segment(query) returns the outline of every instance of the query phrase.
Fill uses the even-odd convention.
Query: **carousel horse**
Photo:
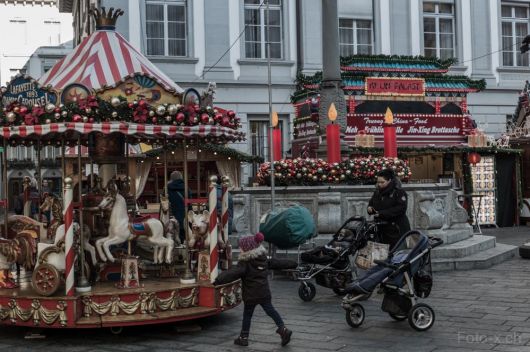
[[[0,238],[0,288],[12,288],[17,287],[9,274],[13,263],[23,266],[27,270],[31,270],[34,268],[36,260],[38,234],[36,231],[28,229],[20,232],[12,239]]]
[[[165,196],[161,196],[159,216],[159,220],[161,221],[164,226],[164,236],[169,239],[172,239],[177,245],[181,245],[179,234],[180,230],[180,226],[178,222],[174,216],[170,215],[170,205],[169,198]]]
[[[110,252],[109,247],[112,245],[117,245],[141,236],[146,236],[147,241],[151,243],[155,248],[153,258],[154,263],[157,264],[164,262],[163,251],[158,249],[166,249],[165,254],[165,263],[171,263],[172,259],[172,253],[174,244],[173,240],[164,237],[164,227],[161,221],[157,219],[148,219],[139,223],[130,223],[125,198],[119,193],[115,184],[109,184],[106,195],[97,207],[102,210],[111,209],[109,229],[107,237],[101,238],[96,241],[96,246],[98,253],[103,261],[110,261],[114,263],[115,259]]]
[[[43,202],[39,208],[41,212],[51,211],[52,216],[52,220],[50,222],[48,226],[47,233],[47,238],[50,240],[54,240],[57,229],[63,222],[62,204],[58,197],[52,194],[47,194],[45,197]]]
[[[83,238],[84,250],[89,253],[91,258],[94,265],[97,263],[96,250],[94,246],[90,243],[91,233],[90,228],[85,224],[83,224]],[[61,247],[61,242],[64,241],[65,235],[65,224],[60,224],[55,234],[55,238],[54,245],[56,246]],[[74,242],[77,246],[80,242],[80,234],[81,236],[80,230],[81,226],[78,222],[74,222],[72,226],[74,231]]]
[[[38,238],[39,242],[51,242],[47,237],[47,224],[36,220],[30,217],[22,215],[10,215],[8,218],[8,232],[6,236],[3,231],[4,228],[2,224],[2,235],[8,239],[12,239],[16,237],[18,233],[27,230],[33,230],[38,234]]]

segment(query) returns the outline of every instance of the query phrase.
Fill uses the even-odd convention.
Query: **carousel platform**
[[[46,297],[40,296],[35,292],[26,278],[22,278],[18,281],[19,287],[12,289],[0,289],[0,324],[34,327],[59,328],[90,328],[113,327],[166,323],[196,319],[214,315],[238,305],[241,301],[241,287],[239,281],[225,285],[215,287],[208,283],[192,284],[181,284],[178,278],[142,280],[141,287],[124,289],[116,287],[116,282],[100,282],[93,286],[90,292],[77,293],[73,296],[57,295]]]

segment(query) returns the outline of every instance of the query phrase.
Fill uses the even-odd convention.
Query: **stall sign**
[[[442,136],[464,135],[462,116],[454,115],[446,116],[442,115],[432,116],[403,115],[395,114],[393,123],[396,127],[396,131],[397,135],[432,136]],[[383,135],[383,127],[384,117],[382,114],[368,115],[360,115],[348,116],[347,121],[346,136],[354,136],[360,131],[364,131],[369,134],[378,135]]]
[[[297,135],[296,139],[297,138],[301,138],[310,137],[318,135],[318,124],[312,121],[307,121],[296,125]]]
[[[424,79],[418,78],[399,78],[377,77],[367,77],[365,81],[365,95],[390,96],[425,96],[425,83]]]
[[[57,100],[57,95],[53,92],[41,89],[36,81],[29,77],[17,76],[7,85],[5,93],[2,96],[2,105],[6,106],[14,102],[30,107],[37,105],[44,106],[49,103],[56,104]]]

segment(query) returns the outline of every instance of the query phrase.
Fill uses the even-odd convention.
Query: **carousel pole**
[[[76,289],[77,292],[88,292],[92,289],[86,277],[85,270],[85,262],[84,229],[83,209],[82,192],[82,182],[83,178],[81,156],[81,151],[82,147],[81,140],[81,135],[79,135],[78,140],[78,145],[79,151],[77,156],[78,172],[79,178],[78,185],[79,223],[80,227],[79,231],[80,251],[79,255],[80,261],[80,275]]]
[[[197,139],[196,146],[197,144],[196,153],[196,166],[197,174],[196,172],[197,182],[197,198],[200,198],[200,162],[199,157],[200,153],[199,140],[197,137]]]
[[[210,179],[209,192],[209,235],[208,233],[210,246],[209,250],[210,254],[210,280],[213,284],[218,275],[219,254],[218,245],[218,230],[217,221],[218,217],[217,210],[217,187],[216,189],[217,177],[213,175]]]
[[[192,284],[196,281],[191,271],[190,265],[191,263],[190,248],[188,248],[189,240],[188,210],[186,202],[189,196],[188,187],[188,178],[187,155],[187,150],[186,141],[184,138],[183,143],[183,168],[184,176],[183,174],[184,182],[184,205],[185,211],[184,224],[183,224],[185,232],[186,252],[186,259],[185,272],[183,276],[180,281],[184,284]]]
[[[231,265],[231,245],[229,241],[229,215],[228,211],[229,201],[229,191],[228,193],[229,180],[228,176],[222,176],[222,185],[221,208],[221,223],[222,235],[224,246],[224,259],[222,269],[225,270],[229,269]]]
[[[42,187],[41,166],[41,143],[39,138],[37,141],[36,149],[37,159],[37,171],[36,169],[37,176],[38,198],[39,203],[42,199]],[[42,221],[41,216],[42,218],[42,213],[39,205],[38,210],[38,222]]]
[[[163,146],[163,150],[164,170],[164,196],[167,197],[168,197],[168,176],[167,157],[167,141],[166,137],[164,137]]]
[[[73,181],[71,177],[64,178],[64,200],[63,213],[65,233],[65,262],[66,292],[67,296],[74,296],[74,284],[75,280],[74,273],[74,266],[75,254],[73,246],[74,239],[73,222],[73,190],[72,185]]]
[[[7,145],[5,137],[3,140],[2,164],[3,191],[4,201],[4,235],[7,239],[8,235],[8,211],[9,207],[8,196],[8,184],[7,161]]]

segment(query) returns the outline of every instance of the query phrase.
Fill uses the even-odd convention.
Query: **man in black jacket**
[[[380,227],[379,230],[383,243],[388,243],[391,249],[403,234],[411,230],[410,224],[406,215],[407,205],[407,194],[401,187],[401,182],[395,175],[394,171],[390,169],[386,169],[379,172],[377,176],[377,188],[369,202],[367,211],[369,215],[374,215],[374,218],[388,222],[388,224]]]
[[[171,213],[179,223],[180,227],[180,231],[179,235],[181,243],[185,243],[185,226],[188,226],[184,222],[186,208],[185,203],[185,184],[182,175],[181,171],[174,171],[171,173],[170,180],[171,180],[168,184],[168,193],[169,199],[171,206]],[[192,195],[191,190],[188,190],[188,198],[193,198]]]

